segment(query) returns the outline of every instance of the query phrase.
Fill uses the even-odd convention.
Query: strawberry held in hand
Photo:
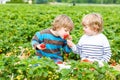
[[[42,43],[41,45],[40,43],[40,48],[43,49],[47,48],[46,47],[46,45]]]
[[[64,34],[63,39],[67,39],[69,36],[69,34]]]

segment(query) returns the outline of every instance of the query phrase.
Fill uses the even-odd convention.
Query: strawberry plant
[[[71,52],[65,61],[71,61],[67,63],[72,66],[71,67],[70,69],[63,69],[60,71],[58,71],[58,66],[52,60],[47,58],[43,58],[39,60],[33,57],[35,52],[32,48],[31,44],[30,43],[32,38],[36,31],[39,31],[50,27],[53,20],[57,15],[61,14],[65,14],[69,16],[70,16],[74,23],[75,27],[73,31],[71,33],[72,39],[73,37],[73,42],[77,44],[79,40],[79,39],[83,34],[83,32],[81,22],[83,16],[89,13],[93,13],[94,12],[99,13],[103,16],[104,22],[104,29],[103,33],[107,36],[111,46],[112,56],[110,62],[110,64],[115,65],[120,63],[120,51],[119,49],[120,45],[119,36],[120,38],[120,33],[119,22],[120,16],[118,16],[120,12],[120,7],[118,6],[86,6],[77,6],[59,5],[61,6],[51,5],[37,5],[17,4],[7,4],[5,5],[0,5],[0,35],[0,79],[3,80],[13,80],[15,79],[22,80],[26,79],[31,80],[29,79],[38,80],[40,79],[45,80],[61,80],[59,79],[66,80],[83,80],[114,80],[120,80],[119,76],[120,76],[119,72],[115,70],[107,64],[103,67],[98,67],[97,63],[91,64],[90,63],[85,61],[86,62],[79,61],[80,58],[79,55],[73,54],[73,52]],[[63,37],[66,39],[67,35]],[[45,47],[45,45],[42,46]],[[73,59],[73,61],[70,60]]]

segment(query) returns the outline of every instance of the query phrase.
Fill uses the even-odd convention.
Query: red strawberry
[[[69,34],[64,34],[63,38],[66,39],[68,38]]]
[[[46,45],[42,43],[41,45],[40,43],[40,46],[42,49],[46,47]]]
[[[87,59],[83,59],[85,60],[81,60],[84,62],[91,62]]]
[[[58,61],[57,64],[63,64],[63,62],[62,61]]]

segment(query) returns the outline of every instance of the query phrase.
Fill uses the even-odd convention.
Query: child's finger
[[[68,40],[71,40],[72,42],[72,37],[73,36],[69,35]]]

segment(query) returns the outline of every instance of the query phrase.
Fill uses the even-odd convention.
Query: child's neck
[[[89,36],[94,36],[100,34],[98,32],[94,32],[91,34],[86,34]]]
[[[57,31],[55,31],[52,29],[50,29],[51,33],[56,36],[60,36],[57,34]]]
[[[92,34],[94,35],[93,36],[100,34],[96,32]]]

